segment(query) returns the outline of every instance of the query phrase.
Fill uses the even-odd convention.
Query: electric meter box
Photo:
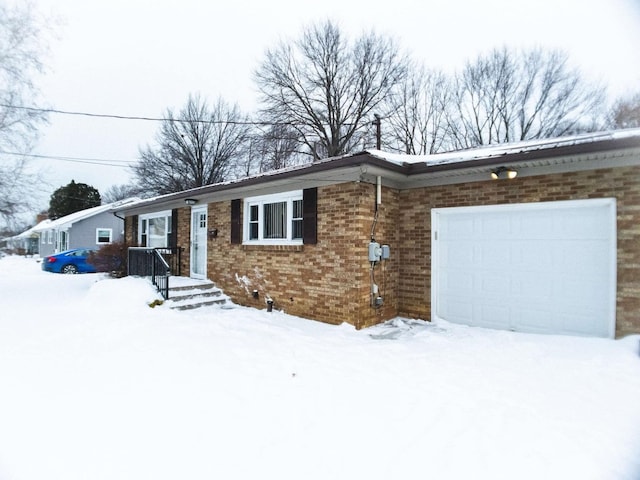
[[[381,258],[384,260],[388,260],[390,257],[390,249],[389,245],[382,245],[381,250]]]
[[[375,242],[371,242],[369,243],[368,254],[368,260],[371,262],[377,262],[381,260],[382,250],[379,243]]]

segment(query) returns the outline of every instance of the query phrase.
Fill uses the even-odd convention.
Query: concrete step
[[[186,310],[209,306],[217,305],[224,307],[229,305],[229,297],[227,296],[211,282],[180,277],[171,277],[169,280],[169,299],[165,302],[170,308],[180,310]]]

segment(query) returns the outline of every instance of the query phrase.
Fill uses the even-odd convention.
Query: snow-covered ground
[[[401,319],[360,332],[347,325],[331,326],[274,312],[213,307],[184,313],[147,305],[157,294],[141,279],[112,280],[97,274],[70,276],[44,273],[35,259],[8,257],[0,259],[0,480],[323,479],[627,479],[640,479],[640,335],[617,340],[520,334]]]

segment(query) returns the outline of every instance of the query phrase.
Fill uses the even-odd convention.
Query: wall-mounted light
[[[195,205],[197,203],[197,199],[189,198],[188,198],[184,200],[186,205]]]
[[[502,179],[514,179],[517,175],[517,171],[507,167],[501,166],[491,172],[491,178],[495,180]]]

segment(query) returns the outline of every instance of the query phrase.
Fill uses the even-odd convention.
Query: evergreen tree
[[[101,205],[101,198],[98,190],[91,186],[83,183],[77,183],[73,180],[68,185],[58,188],[52,195],[50,199],[49,210],[49,218],[56,219],[78,211]]]

